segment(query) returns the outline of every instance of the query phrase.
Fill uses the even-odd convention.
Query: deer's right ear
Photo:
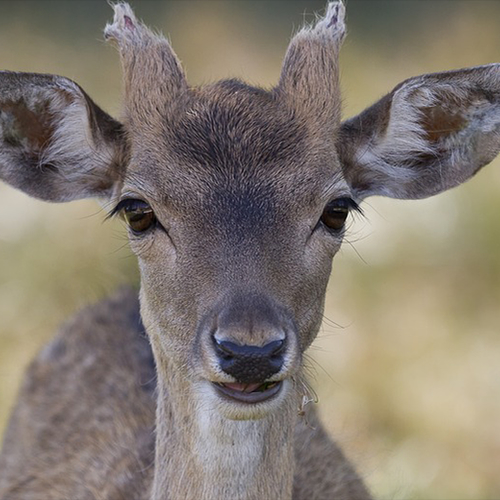
[[[493,160],[500,150],[500,63],[483,66],[420,76],[405,81],[378,102],[357,116],[343,123],[338,134],[338,151],[346,179],[350,185],[355,198],[360,200],[372,194],[405,199],[424,198],[461,184],[470,178],[482,167]]]
[[[80,87],[70,80],[58,76],[8,72],[0,72],[0,179],[34,197],[49,201],[59,202],[88,197],[110,197],[124,176],[124,160],[126,148],[122,126],[93,103]]]

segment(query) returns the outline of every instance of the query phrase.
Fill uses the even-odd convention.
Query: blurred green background
[[[500,171],[497,161],[465,186],[428,200],[415,202],[371,199],[365,204],[366,218],[353,219],[345,246],[335,260],[323,327],[310,355],[323,420],[359,468],[377,497],[401,499],[499,499],[500,493]],[[0,431],[1,435],[27,363],[68,315],[125,283],[138,281],[135,260],[127,248],[125,233],[118,222],[103,222],[104,213],[95,202],[75,202],[62,207],[36,201],[0,184]],[[345,116],[355,114],[406,78],[418,74],[500,61],[500,1],[402,1],[348,0],[348,35],[341,58]],[[131,3],[146,23],[168,33],[192,83],[197,84],[234,75],[269,87],[277,81],[284,52],[291,34],[325,7],[324,1],[214,1],[136,0]],[[113,17],[106,1],[5,1],[0,2],[0,68],[5,69],[63,74],[75,80],[106,110],[119,117],[121,78],[117,53],[102,41],[102,27]]]

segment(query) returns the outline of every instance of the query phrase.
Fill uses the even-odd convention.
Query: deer
[[[124,111],[120,122],[101,109],[76,83],[62,76],[4,71],[0,73],[0,179],[29,195],[52,203],[92,197],[112,206],[109,216],[124,218],[131,248],[138,260],[141,277],[140,292],[126,288],[75,315],[37,356],[28,370],[4,438],[0,461],[0,499],[5,500],[129,499],[140,500],[237,500],[371,499],[362,477],[326,432],[308,398],[308,383],[304,371],[304,355],[319,331],[332,259],[341,247],[347,219],[370,195],[410,200],[429,197],[462,184],[495,158],[500,150],[500,64],[493,64],[409,78],[357,116],[342,120],[338,54],[346,33],[344,3],[330,2],[322,18],[300,30],[290,41],[277,85],[269,91],[232,79],[192,88],[169,42],[139,21],[127,3],[114,4],[114,20],[105,27],[105,37],[118,47],[124,75]]]

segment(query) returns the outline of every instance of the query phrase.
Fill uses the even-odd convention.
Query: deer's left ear
[[[45,200],[59,202],[88,197],[109,198],[114,194],[124,175],[126,143],[122,125],[99,108],[75,82],[59,76],[1,71],[0,76],[0,179],[32,196]]]
[[[357,199],[362,199],[373,194],[405,199],[424,198],[461,184],[470,178],[482,167],[493,160],[500,150],[500,63],[484,66],[412,78],[399,85],[389,94],[359,115],[342,123],[338,137],[338,149],[345,176]]]

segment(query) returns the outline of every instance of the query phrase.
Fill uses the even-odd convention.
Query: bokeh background
[[[316,373],[314,382],[324,422],[358,467],[377,497],[387,499],[499,499],[500,493],[500,167],[498,160],[465,186],[428,200],[409,202],[373,198],[364,204],[365,217],[352,219],[346,244],[335,260],[322,330],[310,353],[310,364]],[[135,260],[128,250],[123,229],[117,221],[105,221],[102,209],[92,200],[55,206],[33,200],[4,185],[0,185],[0,435],[5,425],[27,363],[68,315],[125,283],[138,283]],[[408,76],[500,61],[500,1],[406,1],[347,0],[349,34],[341,58],[345,115],[356,114]],[[142,19],[168,34],[194,85],[232,75],[270,87],[278,78],[283,55],[291,34],[325,7],[323,1],[214,1],[136,0],[131,2]],[[63,74],[77,81],[104,109],[119,117],[121,80],[117,53],[103,42],[101,31],[112,12],[105,0],[26,1],[0,1],[0,69]]]

